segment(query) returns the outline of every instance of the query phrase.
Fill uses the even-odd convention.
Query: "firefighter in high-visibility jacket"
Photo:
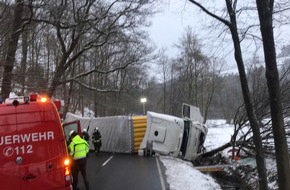
[[[83,178],[85,184],[86,190],[89,190],[89,183],[87,179],[86,171],[87,155],[89,151],[89,146],[87,142],[79,136],[77,132],[73,130],[73,131],[70,132],[70,135],[71,141],[68,147],[69,153],[73,161],[72,162],[72,167],[71,165],[73,180],[73,190],[77,190],[78,182],[78,177],[79,171],[80,171]]]

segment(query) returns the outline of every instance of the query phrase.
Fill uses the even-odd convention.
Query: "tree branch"
[[[104,93],[111,92],[120,92],[120,90],[116,89],[107,89],[107,87],[104,91],[104,89],[100,89],[98,88],[92,87],[83,83],[78,80],[73,80],[71,81],[75,82],[84,87],[87,89],[95,91]]]
[[[223,23],[227,26],[230,27],[231,25],[232,24],[228,21],[214,14],[208,10],[203,6],[199,3],[193,0],[189,0],[189,1],[197,6],[201,9],[207,14]]]

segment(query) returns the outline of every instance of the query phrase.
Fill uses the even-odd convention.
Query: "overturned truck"
[[[146,116],[117,116],[93,118],[84,118],[69,113],[65,122],[70,123],[74,123],[74,121],[78,121],[81,129],[86,128],[91,135],[96,127],[101,131],[103,144],[100,151],[110,152],[127,153],[138,153],[140,155],[151,155],[155,153],[163,155],[169,155],[175,157],[180,157],[186,160],[193,161],[201,152],[207,132],[207,128],[203,123],[203,119],[198,108],[187,104],[183,104],[183,109],[182,118],[164,114],[148,111]],[[73,125],[69,125],[64,131],[68,133],[68,129]],[[92,143],[90,141],[90,148],[93,149]]]

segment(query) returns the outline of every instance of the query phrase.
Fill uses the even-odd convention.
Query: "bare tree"
[[[279,75],[277,67],[275,45],[273,30],[273,18],[274,4],[274,0],[257,0],[256,2],[259,16],[261,35],[262,35],[264,51],[264,55],[266,67],[266,74],[269,96],[271,112],[273,135],[274,133],[275,148],[278,178],[279,189],[284,190],[290,189],[290,172],[289,155],[285,132],[283,114],[280,90]]]
[[[17,0],[14,9],[14,16],[13,25],[10,37],[6,55],[3,75],[1,92],[2,96],[4,99],[9,97],[9,94],[11,90],[12,77],[12,73],[15,62],[15,56],[17,48],[19,38],[23,24],[22,16],[24,7],[24,1],[22,0]]]
[[[229,74],[221,76],[221,80],[222,86],[219,88],[224,90],[217,92],[218,96],[216,96],[214,102],[216,103],[213,108],[216,113],[221,112],[222,114],[223,115],[219,117],[223,117],[226,119],[227,123],[232,123],[233,119],[235,115],[235,111],[243,104],[243,100],[242,93],[240,85],[238,85],[240,80],[238,74]]]
[[[248,118],[253,132],[254,140],[256,147],[256,160],[259,177],[259,189],[263,190],[267,190],[268,188],[266,169],[262,144],[262,141],[260,135],[260,128],[259,123],[256,116],[253,105],[250,95],[248,83],[245,70],[242,54],[240,42],[240,37],[238,32],[236,12],[238,11],[236,10],[237,4],[237,0],[234,1],[230,0],[225,0],[227,13],[230,21],[227,20],[211,12],[199,3],[199,2],[192,0],[188,0],[192,3],[197,6],[203,11],[210,16],[222,23],[229,28],[231,34],[234,47],[235,54],[235,58],[238,68],[243,96]]]
[[[184,103],[188,103],[199,107],[206,121],[214,94],[218,86],[218,76],[222,68],[219,60],[213,57],[209,58],[202,52],[202,48],[200,44],[200,41],[195,34],[194,35],[191,28],[187,28],[184,35],[180,40],[179,44],[176,45],[179,51],[179,54],[176,59],[174,67],[177,77],[178,84],[177,86],[181,99]]]
[[[168,88],[170,80],[170,74],[171,62],[168,57],[168,56],[165,55],[166,50],[164,49],[159,52],[159,58],[157,61],[156,67],[157,66],[159,66],[161,71],[160,71],[162,75],[162,91],[163,92],[162,96],[158,97],[160,98],[160,102],[162,102],[162,112],[164,113],[168,113],[169,109],[169,99],[168,92],[169,92]]]
[[[77,64],[76,60],[83,56],[89,65],[90,59],[88,59],[92,53],[105,44],[115,44],[116,48],[118,44],[137,44],[146,37],[138,28],[139,26],[146,25],[146,17],[152,13],[152,1],[124,1],[116,0],[111,2],[89,1],[42,1],[34,2],[34,8],[35,16],[33,21],[37,23],[43,23],[38,27],[46,27],[49,39],[56,41],[59,45],[54,48],[58,51],[52,56],[55,56],[55,64],[50,66],[54,70],[50,76],[48,92],[49,96],[53,95],[58,86],[65,82],[73,81],[83,85],[80,79],[96,72],[105,73],[114,72],[119,69],[123,69],[132,64],[136,63],[141,57],[127,63],[123,64],[116,62],[109,67],[105,68],[95,67],[89,71],[82,72],[84,73],[76,72],[77,75],[68,80],[64,78],[66,72],[72,65]],[[114,49],[116,55],[118,51],[121,53],[126,49]],[[139,41],[132,37],[139,37]],[[145,55],[148,51],[143,49]],[[83,86],[88,88],[88,85]],[[95,63],[96,66],[100,64]],[[45,24],[48,26],[43,26]]]

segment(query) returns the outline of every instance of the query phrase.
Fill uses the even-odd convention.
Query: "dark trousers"
[[[100,148],[102,144],[99,142],[95,143],[94,142],[94,147],[96,152],[99,153],[100,152]]]
[[[87,158],[83,158],[81,159],[73,160],[71,170],[72,168],[73,184],[73,190],[77,190],[78,182],[78,177],[79,171],[80,171],[83,178],[84,183],[86,188],[86,190],[89,190],[89,184],[87,178],[86,172],[86,168]]]

